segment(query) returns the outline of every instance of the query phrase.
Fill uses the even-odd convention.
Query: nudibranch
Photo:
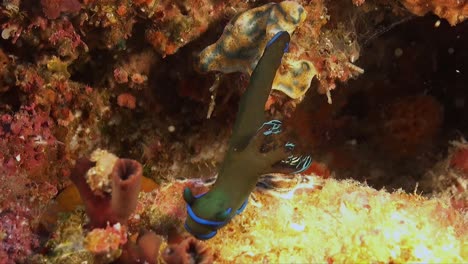
[[[225,28],[223,33],[217,42],[205,48],[199,55],[199,69],[204,72],[213,71],[217,71],[225,73],[238,72],[244,72],[250,74],[256,66],[259,59],[267,43],[277,32],[286,31],[291,35],[302,22],[306,19],[307,13],[303,6],[296,2],[292,1],[284,1],[280,3],[270,3],[244,12],[233,18]],[[291,98],[296,99],[303,97],[309,88],[312,78],[316,76],[317,72],[312,62],[303,58],[296,48],[295,51],[285,54],[281,64],[272,84],[272,89],[281,91]]]
[[[200,240],[209,239],[216,235],[218,229],[224,226],[236,215],[242,212],[246,206],[250,195],[254,189],[260,176],[275,170],[291,173],[298,173],[308,169],[312,159],[308,156],[295,156],[290,154],[295,145],[291,143],[281,144],[277,136],[281,131],[281,121],[273,120],[266,122],[264,106],[268,98],[276,71],[280,64],[284,53],[288,48],[290,37],[289,33],[285,31],[280,31],[267,43],[264,52],[252,74],[246,91],[241,98],[237,115],[228,149],[221,167],[216,181],[211,189],[205,194],[194,196],[189,188],[184,189],[183,197],[187,204],[187,218],[185,224],[185,229]]]

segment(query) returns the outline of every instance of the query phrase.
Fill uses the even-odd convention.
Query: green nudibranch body
[[[281,132],[281,123],[278,119],[266,122],[264,109],[265,103],[270,93],[275,74],[281,62],[282,56],[287,49],[290,37],[286,31],[280,31],[267,44],[263,54],[251,76],[248,88],[240,100],[239,108],[228,150],[215,183],[210,191],[203,195],[193,196],[188,188],[184,190],[184,198],[187,203],[187,211],[188,215],[185,224],[187,230],[199,239],[208,239],[216,235],[216,230],[227,224],[234,216],[243,210],[251,193],[254,189],[260,176],[273,170],[273,165],[282,162],[298,171],[304,170],[310,163],[310,157],[299,158],[290,155],[287,161],[288,153],[294,146],[290,143],[276,148],[271,151],[263,153],[261,150],[264,145],[266,137],[277,134]]]

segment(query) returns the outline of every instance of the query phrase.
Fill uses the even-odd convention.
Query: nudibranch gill
[[[279,143],[278,135],[281,131],[281,121],[273,120],[266,122],[264,106],[271,90],[272,83],[283,56],[288,48],[290,37],[288,31],[280,31],[268,42],[262,56],[252,74],[246,91],[241,98],[237,115],[228,149],[216,181],[210,191],[204,194],[194,196],[189,188],[184,189],[183,197],[187,204],[187,218],[185,224],[185,229],[197,238],[202,240],[209,239],[216,235],[218,229],[226,225],[236,215],[242,212],[246,206],[251,192],[255,189],[258,180],[261,175],[277,170],[289,173],[298,173],[308,169],[312,159],[308,156],[295,156],[290,154],[295,145],[291,143]]]

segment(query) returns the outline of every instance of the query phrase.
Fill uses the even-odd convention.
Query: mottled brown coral
[[[145,9],[151,19],[152,24],[146,31],[146,40],[153,46],[155,50],[163,56],[174,54],[179,49],[200,36],[202,34],[207,31],[211,23],[221,19],[234,10],[245,5],[242,1],[235,0],[228,3],[224,1],[190,0],[186,1],[169,1],[156,1],[156,4],[148,4],[148,8]]]
[[[440,130],[443,119],[443,109],[440,103],[432,96],[421,95],[419,96],[408,96],[390,103],[384,110],[384,117],[381,129],[382,133],[384,148],[392,151],[393,154],[404,155],[413,154],[418,148],[431,142]]]
[[[81,3],[77,0],[41,0],[42,8],[43,6],[43,11],[47,17],[51,19],[55,19],[59,17],[62,12],[69,13],[74,13],[78,12],[81,8]]]
[[[159,252],[161,244],[163,240],[162,237],[151,231],[145,232],[139,235],[136,242],[130,241],[125,245],[121,256],[117,261],[117,263],[123,263],[121,264],[130,263],[141,263],[156,264],[159,256]]]
[[[188,237],[178,244],[169,245],[164,252],[162,257],[167,264],[188,264],[193,263],[204,264],[213,263],[213,254],[211,250],[205,243],[198,240],[192,237]]]
[[[462,138],[460,141],[452,141],[449,150],[449,155],[437,163],[435,165],[430,171],[425,174],[421,182],[421,186],[424,191],[440,196],[447,197],[453,207],[463,212],[467,212],[468,206],[468,144],[466,140]]]
[[[411,12],[415,14],[420,16],[424,15],[429,12],[432,12],[442,18],[445,18],[453,26],[459,23],[464,21],[468,16],[468,1],[464,0],[405,0],[401,3]]]

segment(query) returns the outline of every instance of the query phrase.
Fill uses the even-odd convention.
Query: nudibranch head
[[[305,20],[307,13],[303,6],[294,1],[284,1],[279,3],[269,3],[246,11],[234,17],[225,28],[221,37],[213,44],[204,49],[199,56],[199,69],[204,72],[209,71],[219,71],[224,73],[239,72],[251,73],[256,66],[268,41],[276,34],[281,31],[286,31],[291,35],[301,23]]]
[[[264,48],[269,46],[267,44],[272,42],[272,37],[279,32],[285,31],[292,35],[303,23],[307,16],[307,12],[301,4],[295,1],[283,1],[278,3],[269,3],[246,11],[234,17],[225,28],[221,37],[213,44],[207,47],[200,53],[198,67],[202,72],[211,71],[219,71],[224,73],[239,72],[245,72],[250,74],[255,68]],[[312,79],[317,75],[317,71],[312,61],[305,56],[303,56],[305,51],[304,47],[298,48],[299,46],[293,38],[292,44],[295,48],[289,53],[284,56],[281,65],[281,70],[277,72],[271,88],[282,92],[292,99],[298,99],[302,98],[310,87]]]

